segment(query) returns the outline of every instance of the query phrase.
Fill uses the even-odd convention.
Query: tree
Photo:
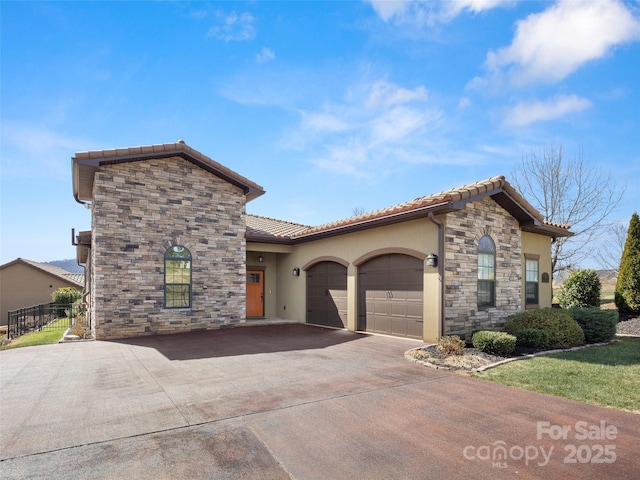
[[[354,216],[358,216],[363,214],[365,213],[365,209],[362,207],[354,207],[352,211],[352,215]]]
[[[570,227],[575,236],[556,238],[552,246],[552,273],[572,268],[592,252],[592,248],[588,248],[601,232],[606,223],[607,218],[619,203],[625,188],[613,183],[609,175],[604,171],[585,161],[582,151],[570,159],[564,158],[562,146],[558,147],[552,145],[547,147],[541,152],[532,152],[527,156],[523,156],[523,160],[512,175],[515,188],[540,211],[545,221]]]
[[[629,226],[627,238],[621,260],[618,275],[615,292],[615,302],[619,312],[624,313],[640,313],[640,220],[637,213],[633,213]]]
[[[599,247],[595,253],[595,257],[603,269],[610,270],[618,274],[620,263],[628,232],[627,225],[618,221],[614,221],[605,228],[606,232],[603,237]]]

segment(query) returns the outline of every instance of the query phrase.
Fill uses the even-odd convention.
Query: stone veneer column
[[[179,157],[104,165],[95,175],[92,226],[92,304],[96,338],[106,339],[217,328],[245,321],[245,197],[241,189]],[[190,250],[192,257],[192,309],[164,309],[164,256],[166,249],[173,245],[182,245]]]
[[[522,248],[521,233],[517,220],[490,198],[486,197],[480,200],[468,203],[463,210],[447,214],[446,218],[445,237],[445,316],[444,335],[458,335],[469,340],[473,331],[484,328],[495,329],[502,327],[507,316],[517,312],[521,309]],[[478,240],[484,235],[490,235],[496,246],[496,306],[479,310],[477,304],[477,250]]]

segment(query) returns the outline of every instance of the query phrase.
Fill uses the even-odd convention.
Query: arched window
[[[479,308],[495,307],[495,291],[496,249],[495,244],[490,236],[486,235],[481,237],[478,243],[478,249],[477,264],[478,262],[477,303]]]
[[[167,249],[164,256],[165,270],[165,308],[191,308],[191,284],[192,280],[191,269],[191,255],[188,249],[182,246],[174,246]]]

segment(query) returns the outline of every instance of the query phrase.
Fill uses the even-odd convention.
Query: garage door
[[[341,328],[345,328],[347,324],[347,267],[332,261],[324,261],[316,264],[307,270],[307,323]]]
[[[400,254],[387,254],[372,259],[359,266],[358,281],[359,319],[358,324],[359,330],[405,337],[422,339],[423,333],[423,261],[411,256]]]

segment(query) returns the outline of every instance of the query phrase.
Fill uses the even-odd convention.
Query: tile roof
[[[197,164],[208,171],[244,189],[249,201],[265,193],[263,187],[214,160],[189,146],[182,139],[177,142],[162,144],[91,151],[77,152],[72,159],[74,165],[73,176],[74,196],[78,201],[91,199],[86,198],[91,190],[95,168],[103,164],[124,162],[172,156],[181,156]]]
[[[247,231],[247,237],[251,237],[270,236],[282,238],[288,238],[304,232],[310,229],[310,226],[275,219],[271,218],[248,214],[246,217]]]
[[[1,266],[0,269],[17,263],[24,263],[52,275],[64,280],[75,284],[79,287],[84,287],[84,274],[71,273],[59,267],[52,265],[19,258],[15,260],[7,263]]]
[[[390,223],[397,220],[427,215],[429,211],[436,213],[444,213],[456,209],[459,202],[463,203],[481,196],[503,194],[501,201],[513,210],[517,210],[520,217],[528,220],[535,225],[527,228],[559,236],[571,235],[567,226],[545,222],[541,214],[518,193],[506,180],[504,176],[497,176],[482,181],[421,197],[392,206],[316,226],[308,226],[261,217],[247,215],[247,237],[250,241],[254,235],[270,236],[279,239],[302,240],[307,237],[337,233],[351,229],[364,228],[385,222]]]

